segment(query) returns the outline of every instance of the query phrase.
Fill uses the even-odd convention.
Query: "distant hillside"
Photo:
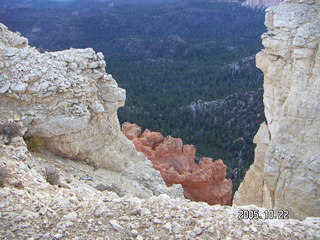
[[[76,0],[0,0],[0,7],[5,9],[22,8],[45,8],[62,7],[67,5],[71,3]]]
[[[266,8],[272,6],[276,6],[280,4],[283,0],[247,0],[243,2],[243,5],[246,6],[260,8]]]

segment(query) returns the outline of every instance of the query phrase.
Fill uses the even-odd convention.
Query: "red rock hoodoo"
[[[181,184],[183,187],[185,197],[191,200],[198,201],[204,201],[211,205],[217,204],[226,205],[231,205],[232,187],[232,182],[230,179],[226,179],[226,166],[221,159],[213,162],[211,158],[202,158],[199,164],[195,163],[196,148],[192,145],[183,145],[181,138],[173,138],[169,136],[164,138],[160,132],[152,132],[146,129],[141,135],[141,129],[138,125],[125,122],[122,126],[122,131],[128,139],[132,140],[138,152],[143,152],[145,156],[152,161],[154,168],[160,171],[163,178],[168,187],[174,184]]]

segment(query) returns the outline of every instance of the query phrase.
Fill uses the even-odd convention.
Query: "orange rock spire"
[[[143,152],[145,156],[152,161],[154,168],[160,171],[163,178],[168,187],[174,184],[181,184],[183,187],[185,197],[191,200],[206,202],[211,205],[217,204],[226,205],[231,205],[232,187],[232,183],[230,179],[226,179],[226,169],[227,167],[222,160],[216,160],[214,163],[211,158],[202,158],[199,164],[195,163],[196,148],[192,145],[183,145],[181,138],[174,138],[170,136],[165,138],[158,132],[152,132],[146,129],[141,135],[141,129],[138,125],[125,122],[122,126],[122,131],[128,139],[132,140],[138,152]]]

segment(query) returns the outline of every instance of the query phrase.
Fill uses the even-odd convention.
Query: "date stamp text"
[[[289,211],[287,210],[280,210],[276,211],[272,210],[265,210],[262,212],[258,210],[253,209],[247,210],[249,209],[240,209],[238,212],[238,219],[281,219],[289,219]]]

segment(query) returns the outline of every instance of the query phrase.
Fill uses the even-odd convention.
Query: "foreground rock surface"
[[[192,145],[183,145],[182,139],[169,137],[164,138],[159,132],[153,132],[146,130],[141,134],[141,129],[138,125],[125,122],[122,126],[122,131],[128,138],[132,140],[137,150],[138,151],[144,153],[144,155],[152,161],[154,168],[160,171],[163,178],[167,185],[171,186],[174,184],[182,184],[184,191],[184,196],[189,199],[196,201],[201,201],[206,202],[212,205],[216,204],[229,205],[231,204],[232,189],[232,183],[230,179],[226,179],[226,167],[222,160],[217,160],[213,163],[211,158],[202,158],[199,164],[195,163],[196,148]]]
[[[55,156],[35,155],[30,154],[21,138],[14,138],[11,145],[5,145],[0,140],[0,169],[5,169],[8,176],[3,187],[0,187],[0,239],[7,239],[102,239],[224,239],[276,239],[304,240],[319,239],[320,235],[320,218],[310,218],[305,221],[291,220],[238,219],[240,209],[224,206],[210,206],[205,203],[198,203],[178,198],[171,198],[167,195],[160,195],[145,199],[141,199],[129,194],[119,197],[115,192],[97,190],[92,184],[99,175],[103,184],[103,172],[98,174],[92,169],[86,167],[80,163],[59,158]],[[48,183],[43,169],[49,166],[54,169],[60,177],[61,187]],[[240,208],[247,210],[260,210],[253,206]],[[94,176],[93,180],[89,180],[89,176]]]
[[[234,205],[244,205],[253,204],[274,210],[287,209],[291,212],[293,217],[303,219],[308,216],[320,216],[320,111],[319,107],[320,99],[320,53],[319,49],[320,33],[320,2],[313,0],[304,1],[288,0],[278,6],[267,9],[266,19],[265,23],[269,31],[262,36],[265,49],[257,54],[257,65],[264,73],[264,101],[267,123],[262,124],[254,140],[257,145],[254,164],[250,168],[244,180],[234,198]]]
[[[0,24],[0,123],[5,123],[9,119],[19,121],[26,129],[25,137],[38,137],[44,142],[45,148],[58,155],[67,158],[86,162],[98,168],[104,168],[110,171],[111,181],[124,191],[147,197],[156,194],[166,193],[173,196],[181,195],[181,191],[166,187],[159,173],[153,169],[149,161],[141,154],[137,153],[133,145],[121,132],[117,116],[117,109],[125,103],[125,90],[119,88],[113,77],[105,72],[106,64],[102,53],[96,53],[91,49],[73,49],[57,52],[40,53],[34,48],[28,46],[28,41],[18,34],[10,32],[4,25]]]

